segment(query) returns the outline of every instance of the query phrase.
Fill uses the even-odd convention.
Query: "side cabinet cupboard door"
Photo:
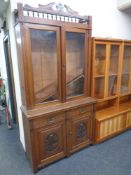
[[[65,132],[65,121],[54,124],[51,126],[45,127],[47,128],[40,129],[36,131],[36,137],[35,139],[37,143],[37,145],[36,150],[37,148],[38,164],[41,165],[39,166],[48,164],[50,163],[65,156],[66,148],[66,142],[65,137],[66,139]]]
[[[80,149],[91,143],[92,131],[92,127],[91,116],[87,114],[88,115],[82,116],[84,117],[79,117],[79,118],[75,116],[71,119],[67,120],[67,131],[68,135],[67,136],[67,140],[68,154]]]

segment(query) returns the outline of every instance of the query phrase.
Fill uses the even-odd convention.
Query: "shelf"
[[[94,79],[95,78],[101,78],[106,76],[104,75],[95,75]]]
[[[96,118],[98,121],[102,121],[102,120],[110,118],[112,116],[113,116],[119,112],[118,108],[117,108],[113,106],[114,107],[111,107],[105,108],[96,112]]]
[[[118,74],[114,73],[110,73],[109,76],[118,76]]]
[[[105,120],[109,118],[114,117],[116,115],[120,115],[120,113],[123,113],[128,111],[131,110],[131,101],[126,101],[128,102],[122,103],[120,104],[119,107],[114,106],[106,108],[103,109],[96,112],[96,119],[99,121]]]
[[[127,59],[131,58],[131,56],[127,56],[129,55],[125,56],[124,55],[124,59],[128,58]]]
[[[108,100],[112,100],[118,98],[118,95],[114,95],[116,96],[112,96],[101,99],[98,99],[97,102],[103,102]]]
[[[110,58],[118,58],[119,56],[118,55],[114,56],[111,55]]]
[[[121,94],[120,97],[127,96],[127,95],[131,95],[131,93],[123,93],[125,94]]]
[[[121,103],[119,106],[119,112],[128,112],[126,111],[131,110],[131,101],[126,101],[128,102]]]
[[[122,75],[126,75],[130,74],[130,72],[122,72]]]

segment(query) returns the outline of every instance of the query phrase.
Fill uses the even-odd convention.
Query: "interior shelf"
[[[104,101],[116,99],[118,96],[119,95],[116,95],[112,96],[106,97],[102,99],[98,99],[97,101],[99,102],[103,102]]]
[[[109,118],[112,116],[113,116],[119,112],[118,107],[117,109],[114,105],[113,107],[103,108],[105,109],[99,110],[96,112],[96,119],[99,121]]]
[[[124,93],[126,94],[121,94],[120,97],[123,97],[131,94],[131,93]]]
[[[98,78],[105,77],[105,75],[95,75],[95,78]]]
[[[130,74],[130,72],[122,72],[122,75],[126,75]]]
[[[126,101],[128,102],[121,103],[119,106],[119,112],[125,112],[129,110],[131,110],[131,101]]]
[[[119,76],[115,73],[110,73],[109,76]]]

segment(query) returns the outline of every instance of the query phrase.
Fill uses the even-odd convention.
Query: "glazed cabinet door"
[[[110,47],[110,51],[109,64],[108,79],[108,88],[107,97],[109,97],[113,96],[118,95],[118,84],[119,68],[119,64],[120,60],[119,62],[120,58],[119,60],[120,56],[120,45],[118,44],[111,44]]]
[[[37,105],[41,103],[47,103],[55,101],[59,101],[61,98],[61,80],[60,76],[61,72],[61,68],[60,62],[61,64],[60,51],[60,38],[59,27],[43,26],[30,24],[26,24],[25,26],[24,24],[24,30],[26,38],[24,47],[26,56],[24,62],[26,78],[26,82],[27,88],[26,87],[28,102],[28,106],[32,106]]]
[[[131,93],[131,70],[130,72],[131,66],[131,44],[126,44],[125,42],[124,47],[123,62],[122,70],[121,81],[121,92],[120,90],[121,95],[126,95]]]
[[[37,164],[41,167],[42,166],[48,164],[65,156],[66,152],[66,144],[65,127],[65,123],[66,122],[62,121],[55,124],[39,129],[35,131],[35,139],[34,141],[36,145],[36,152],[38,160]]]
[[[63,58],[62,62],[63,68],[64,72],[63,70],[64,89],[64,100],[68,100],[69,99],[78,97],[83,96],[87,96],[88,89],[87,74],[88,70],[87,69],[88,62],[87,64],[88,58],[88,45],[87,43],[88,39],[88,35],[86,31],[87,30],[83,30],[74,28],[66,28],[68,29],[63,29],[62,38],[63,42],[64,41],[62,46],[63,50]]]
[[[68,117],[67,124],[67,146],[68,154],[72,153],[88,145],[92,142],[92,127],[91,114],[89,111],[89,114],[85,114],[82,116],[76,116],[69,118]]]
[[[96,39],[96,40],[93,41],[93,54],[92,75],[92,96],[98,99],[108,99],[116,97],[118,94],[120,74],[119,65],[120,65],[121,47],[121,43],[117,42],[103,41],[100,40],[100,41]]]
[[[93,67],[94,65],[93,70],[93,76],[94,74],[93,81],[93,88],[94,86],[93,93],[93,97],[97,97],[95,98],[100,99],[104,98],[105,81],[105,74],[106,70],[105,72],[106,62],[106,44],[102,44],[96,43],[94,47],[94,51],[93,64],[94,62]]]

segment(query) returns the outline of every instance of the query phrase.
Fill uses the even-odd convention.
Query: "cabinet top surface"
[[[82,106],[87,105],[95,104],[96,102],[96,100],[90,97],[86,97],[88,98],[78,99],[80,100],[75,100],[63,103],[56,104],[56,105],[42,107],[34,108],[36,109],[26,110],[27,109],[23,106],[22,105],[21,109],[24,114],[29,120],[32,119],[37,116],[41,116],[53,113],[62,112],[75,108]]]
[[[103,38],[101,37],[102,38],[98,37],[92,37],[92,40],[96,42],[112,42],[116,43],[114,42],[119,43],[117,42],[122,43],[126,43],[124,44],[128,43],[126,44],[131,44],[131,40],[124,39],[114,38],[110,38],[106,37],[108,38],[104,37]]]

